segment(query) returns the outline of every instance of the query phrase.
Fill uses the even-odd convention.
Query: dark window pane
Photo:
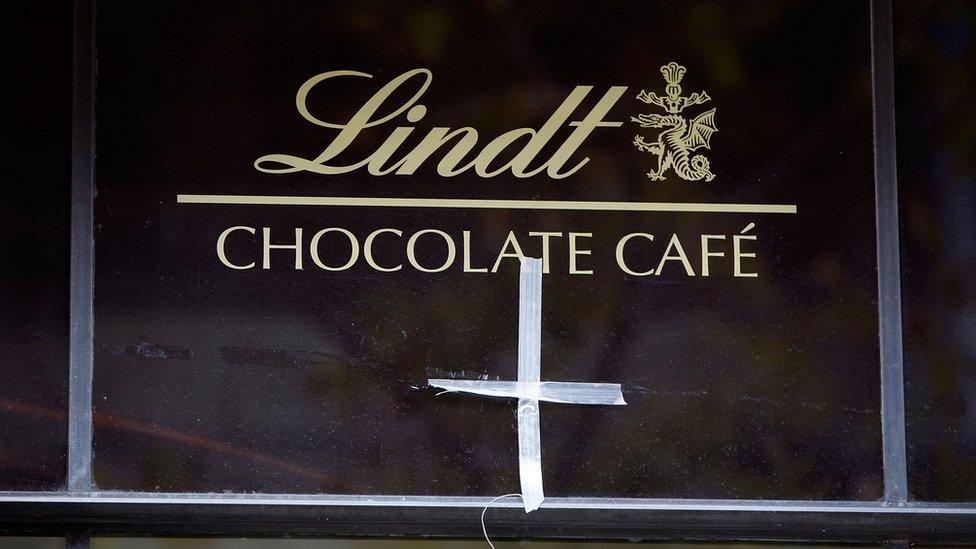
[[[370,2],[298,3],[231,10],[206,3],[168,5],[148,20],[130,3],[99,5],[98,46],[95,429],[96,480],[100,488],[163,491],[240,491],[439,495],[500,495],[518,487],[514,402],[424,391],[427,377],[462,376],[515,379],[518,262],[504,259],[497,273],[463,273],[464,231],[470,231],[472,268],[490,268],[511,231],[528,254],[541,254],[539,231],[551,231],[552,272],[544,278],[542,378],[623,384],[626,408],[542,404],[542,448],[548,495],[875,500],[881,489],[869,20],[868,3],[781,2],[641,2],[610,9],[587,3],[440,4],[400,10]],[[594,86],[570,119],[579,120],[612,85],[629,87],[606,116],[624,126],[597,128],[568,162],[590,161],[572,177],[438,175],[439,151],[411,175],[267,173],[254,169],[255,159],[270,153],[317,156],[338,132],[306,122],[295,109],[295,91],[313,75],[345,68],[375,75],[312,90],[307,105],[324,121],[346,120],[382,84],[417,66],[434,74],[420,111],[363,132],[334,165],[352,164],[377,149],[397,126],[419,119],[410,147],[433,127],[477,127],[481,144],[516,127],[540,128],[576,85]],[[206,194],[767,204],[796,205],[798,213],[704,213],[177,204],[179,193]],[[305,248],[301,271],[288,250],[270,250],[270,269],[262,269],[263,228],[277,244],[330,227],[349,229],[362,249],[357,264],[338,273],[321,269]],[[706,165],[673,149],[657,182],[655,154],[635,148],[635,132],[652,143],[666,128],[674,133],[714,106],[716,134],[696,149],[716,178],[704,182]],[[456,244],[455,262],[442,273],[422,273],[407,262],[407,239],[424,228],[444,231]],[[636,100],[642,88],[667,97],[660,67],[673,60],[688,68],[678,94],[693,103],[642,128],[630,116],[669,111]],[[656,277],[626,275],[615,256],[617,242],[631,232],[654,233],[654,243],[638,236],[627,253],[633,270],[654,269],[677,233],[695,277],[673,256]],[[332,231],[319,241],[323,262],[341,266],[351,250],[342,233]],[[429,232],[417,245],[420,263],[434,267],[447,257],[441,237]],[[732,236],[756,233],[741,269],[757,277],[734,276]],[[399,272],[380,272],[364,259],[367,234],[386,227],[404,231],[377,236],[373,259],[381,266],[403,263]],[[701,270],[702,234],[723,236],[709,273]],[[245,225],[226,240],[228,262],[253,268],[230,269],[217,256],[219,234]],[[593,234],[578,238],[578,268],[594,274],[571,274],[570,232]],[[542,163],[573,130],[564,126],[531,167]],[[379,110],[388,113],[411,96],[403,89]]]
[[[0,235],[0,490],[47,490],[63,486],[65,476],[68,345],[70,148],[71,124],[71,5],[55,7],[18,2],[4,18],[10,28],[5,28],[5,65],[14,95],[4,108],[5,160],[1,166],[5,197],[0,202],[0,219],[4,225]]]
[[[907,429],[911,497],[921,500],[976,500],[976,116],[973,104],[976,88],[973,70],[976,65],[976,5],[964,2],[897,2],[895,15],[897,128],[902,248],[902,271]]]

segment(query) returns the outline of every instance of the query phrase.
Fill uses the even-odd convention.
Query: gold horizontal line
[[[739,213],[797,214],[797,206],[792,204],[685,203],[679,202],[623,202],[589,201],[518,200],[414,198],[350,197],[276,196],[250,195],[212,195],[178,194],[177,203],[186,204],[309,206],[386,207],[413,208],[498,209],[593,211]]]

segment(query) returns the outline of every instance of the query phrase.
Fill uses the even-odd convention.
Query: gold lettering
[[[394,234],[398,237],[402,237],[402,231],[390,228],[384,228],[373,231],[367,236],[363,245],[363,252],[364,258],[369,266],[378,271],[383,272],[394,272],[402,269],[402,264],[397,264],[396,266],[388,268],[378,265],[373,257],[372,250],[373,242],[378,235],[384,233],[390,233]]]
[[[407,248],[407,254],[408,260],[413,267],[420,271],[428,273],[435,273],[444,271],[452,265],[456,256],[456,247],[452,238],[447,234],[439,230],[433,229],[425,229],[415,233],[408,239]],[[447,256],[444,262],[440,267],[432,268],[426,268],[420,265],[415,254],[415,248],[417,240],[424,234],[435,234],[442,237],[447,245]]]
[[[302,250],[301,246],[302,240],[302,228],[294,228],[295,240],[294,244],[271,244],[270,240],[271,236],[271,229],[267,227],[263,227],[263,257],[262,268],[266,270],[270,268],[270,251],[273,249],[287,249],[294,250],[295,254],[294,268],[297,270],[302,270]]]
[[[310,254],[312,259],[316,266],[327,271],[342,271],[350,268],[357,262],[359,255],[359,244],[357,239],[353,233],[346,229],[333,227],[320,230],[313,235],[310,244]],[[320,238],[330,232],[340,232],[348,238],[350,245],[350,257],[346,264],[339,267],[333,267],[325,265],[320,259],[318,248]]]
[[[253,235],[256,234],[256,230],[252,227],[240,226],[235,226],[224,230],[219,236],[216,243],[216,250],[219,260],[226,266],[232,269],[243,270],[250,269],[255,266],[255,261],[242,266],[231,263],[227,258],[225,252],[225,242],[227,237],[233,232],[239,230],[243,230]]]
[[[671,239],[665,251],[665,254],[660,261],[655,270],[657,275],[662,275],[664,265],[667,261],[680,260],[684,267],[688,276],[695,276],[694,271],[684,251],[678,238],[677,234],[673,234]],[[677,255],[672,256],[671,252],[672,248],[676,251]]]
[[[315,76],[303,83],[296,95],[296,108],[305,120],[322,127],[340,131],[319,155],[312,159],[279,153],[265,155],[255,160],[254,167],[261,172],[279,174],[305,171],[327,175],[345,174],[363,167],[372,175],[411,175],[439,149],[454,143],[437,164],[437,174],[450,178],[473,168],[479,177],[489,178],[508,172],[519,178],[531,177],[545,170],[549,178],[560,179],[571,176],[590,160],[585,156],[571,168],[565,168],[582,144],[597,127],[620,127],[624,122],[603,119],[626,90],[626,86],[612,86],[582,119],[566,123],[569,118],[594,86],[576,86],[539,129],[517,128],[497,136],[470,160],[465,161],[474,150],[479,138],[478,130],[470,127],[455,129],[444,127],[432,127],[418,145],[397,160],[395,156],[416,128],[412,127],[396,127],[373,153],[358,162],[346,165],[330,165],[332,161],[349,147],[364,130],[381,125],[405,113],[408,122],[417,123],[426,116],[427,106],[417,103],[433,81],[429,69],[419,68],[404,73],[393,79],[377,91],[344,123],[324,121],[311,112],[308,103],[309,93],[323,82],[342,77],[373,78],[368,73],[344,70],[326,72]],[[378,114],[392,95],[414,77],[420,77],[422,82],[410,98],[386,114]],[[563,126],[575,128],[549,159],[534,168],[529,166]],[[524,143],[511,159],[493,168],[492,163],[505,151],[520,142]]]
[[[577,255],[591,255],[591,250],[577,248],[577,238],[592,238],[592,233],[577,233],[569,232],[569,270],[570,274],[593,274],[593,270],[581,270],[577,268]]]
[[[621,238],[618,242],[615,253],[617,263],[621,270],[627,274],[634,276],[646,276],[654,274],[654,269],[650,269],[646,271],[633,271],[627,264],[624,257],[624,250],[628,241],[633,238],[638,237],[645,238],[650,241],[654,241],[654,235],[646,233],[631,233]]]
[[[513,258],[521,261],[524,257],[522,250],[515,236],[513,231],[509,231],[508,235],[491,270],[492,273],[496,273],[503,258]],[[515,251],[512,252],[507,252],[510,247]]]
[[[471,232],[467,230],[462,232],[463,246],[463,272],[485,273],[489,272],[487,268],[474,268],[471,264]]]

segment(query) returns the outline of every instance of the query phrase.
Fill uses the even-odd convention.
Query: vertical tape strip
[[[541,432],[538,400],[520,399],[518,405],[519,469],[521,491],[526,514],[539,508],[544,498],[541,456]]]
[[[518,383],[526,383],[526,388],[537,392],[541,374],[541,317],[542,295],[542,259],[524,258],[521,260],[520,277],[519,310],[518,371]],[[527,513],[537,509],[544,499],[541,458],[541,435],[538,394],[533,394],[531,398],[519,398],[518,405],[519,466],[521,490],[524,506]]]
[[[518,382],[540,382],[541,370],[541,318],[542,296],[542,259],[524,257],[521,261],[519,302],[518,357]]]

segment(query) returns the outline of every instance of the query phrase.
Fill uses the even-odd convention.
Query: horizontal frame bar
[[[298,536],[354,536],[477,537],[480,533],[479,515],[490,497],[357,496],[164,494],[117,492],[102,492],[81,496],[65,493],[0,493],[0,533],[55,534],[83,530],[95,535]],[[548,498],[539,510],[527,515],[516,500],[494,503],[487,519],[494,537],[535,537],[575,539],[758,541],[870,542],[904,539],[933,543],[976,541],[976,507],[971,504],[913,503],[891,506],[878,502],[809,502],[805,501]]]

